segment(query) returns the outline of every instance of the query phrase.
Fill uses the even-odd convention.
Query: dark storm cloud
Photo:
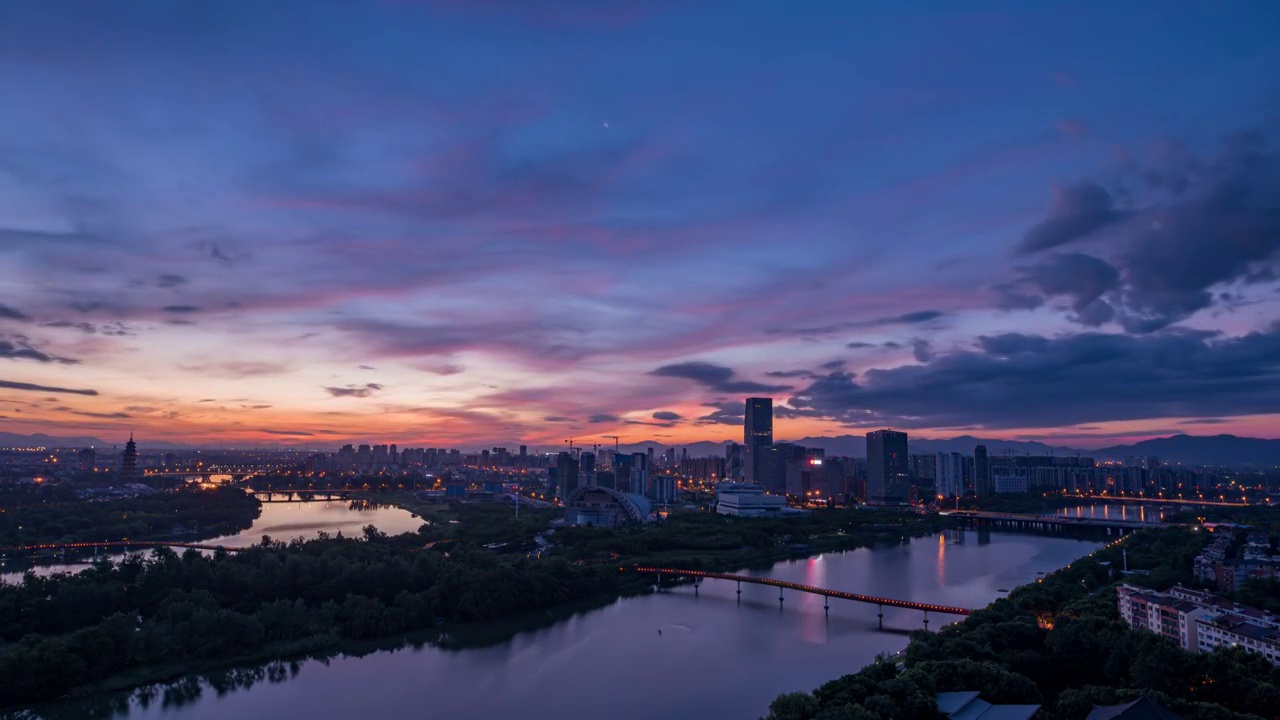
[[[739,425],[743,422],[744,414],[744,404],[740,402],[717,402],[704,405],[714,409],[711,413],[701,416],[697,419],[697,424],[712,424]]]
[[[615,415],[601,413],[588,416],[588,422],[592,424],[607,423],[614,423],[619,421],[619,418]]]
[[[0,319],[16,320],[21,321],[26,321],[30,319],[27,315],[14,308],[0,303]]]
[[[92,323],[86,322],[75,322],[67,320],[60,320],[48,322],[43,324],[44,327],[55,328],[75,328],[86,334],[93,334],[97,332],[97,328]]]
[[[1235,282],[1247,284],[1272,281],[1276,276],[1277,254],[1280,250],[1280,155],[1264,152],[1261,138],[1254,134],[1227,142],[1227,149],[1211,162],[1179,161],[1188,186],[1138,211],[1116,228],[1114,241],[1092,253],[1052,254],[1021,270],[1017,280],[996,287],[999,305],[1010,309],[1034,307],[1049,299],[1062,298],[1069,300],[1076,321],[1093,327],[1115,319],[1129,333],[1155,332],[1214,304],[1216,285]],[[1049,243],[1023,244],[1024,252],[1054,246]]]
[[[1122,215],[1115,209],[1115,202],[1110,193],[1095,182],[1086,180],[1072,185],[1061,186],[1055,189],[1047,217],[1028,230],[1019,247],[1020,253],[1029,254],[1061,246],[1084,237],[1120,219]]]
[[[344,387],[326,387],[323,389],[333,397],[347,397],[366,398],[371,396],[375,392],[383,389],[382,385],[375,383],[368,383],[362,386],[357,386],[353,385]]]
[[[1038,263],[1021,269],[1022,278],[1018,281],[997,286],[998,304],[1005,309],[1027,309],[1039,306],[1045,297],[1065,296],[1069,299],[1077,321],[1090,326],[1097,326],[1112,319],[1114,315],[1113,307],[1102,299],[1104,295],[1120,287],[1120,272],[1107,261],[1091,255],[1077,252],[1050,255]]]
[[[810,378],[814,377],[814,373],[808,370],[798,369],[797,370],[779,371],[769,371],[765,373],[768,377],[787,378]]]
[[[156,278],[156,285],[163,288],[170,288],[179,286],[187,283],[187,279],[182,276],[174,274],[162,274]]]
[[[931,343],[926,340],[921,339],[917,339],[912,341],[913,356],[917,361],[922,363],[927,362],[933,359],[934,353]]]
[[[183,314],[195,313],[200,311],[200,308],[192,305],[172,305],[162,307],[161,310],[166,313]]]
[[[95,396],[99,394],[96,390],[88,389],[71,389],[53,386],[48,386],[19,382],[0,380],[0,388],[15,390],[39,392],[62,393]]]
[[[271,435],[289,437],[313,437],[314,433],[302,431],[276,430],[272,429],[260,429],[259,432]]]
[[[78,364],[78,360],[49,354],[33,347],[25,337],[17,336],[13,341],[0,339],[0,359],[28,359],[43,363]]]
[[[652,414],[653,419],[661,421],[674,422],[683,420],[683,418],[680,414],[670,411],[657,411]]]
[[[548,415],[543,417],[543,422],[556,423],[563,423],[572,422],[572,418],[561,416]]]
[[[56,408],[56,410],[68,413],[74,415],[98,419],[128,419],[130,415],[123,412],[103,413],[87,411],[81,411],[68,408]]]
[[[1137,335],[1088,333],[1056,338],[1018,334],[981,337],[978,349],[950,352],[926,364],[871,370],[860,377],[848,372],[831,372],[798,392],[786,403],[802,414],[857,424],[886,423],[909,427],[979,425],[986,427],[1048,427],[1100,421],[1193,416],[1231,416],[1273,412],[1280,404],[1280,329],[1220,341],[1210,333],[1177,332]]]
[[[822,335],[854,329],[859,329],[900,325],[910,325],[926,323],[946,316],[947,313],[937,310],[924,310],[860,321],[853,321],[834,323],[823,325],[791,328],[785,327],[777,327],[766,330],[766,334],[795,335]]]
[[[731,368],[701,361],[692,361],[662,366],[648,373],[653,376],[688,379],[721,393],[757,393],[780,392],[790,389],[787,385],[769,385],[752,381],[738,379]]]

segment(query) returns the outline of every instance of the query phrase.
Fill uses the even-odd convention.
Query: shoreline
[[[340,657],[359,657],[372,653],[429,645],[445,650],[460,650],[504,643],[519,634],[545,628],[579,614],[605,608],[622,599],[659,592],[663,589],[684,584],[685,580],[664,579],[660,587],[651,576],[633,575],[621,580],[618,590],[482,623],[449,623],[430,629],[421,629],[386,637],[364,640],[346,640],[327,634],[261,647],[242,655],[212,662],[139,668],[73,691],[58,700],[0,710],[0,717],[51,717],[58,717],[57,711],[68,704],[101,703],[103,708],[135,701],[139,694],[152,694],[175,690],[184,682],[197,683],[203,689],[210,687],[226,688],[229,680],[234,687],[237,677],[244,676],[252,684],[253,678],[272,667]],[[963,528],[916,528],[896,539],[881,536],[860,540],[844,548],[811,548],[803,552],[787,547],[749,558],[718,559],[713,565],[718,571],[737,572],[771,567],[781,562],[796,561],[826,553],[840,553],[894,546],[904,541]],[[999,533],[1007,535],[1025,535],[1026,533]]]

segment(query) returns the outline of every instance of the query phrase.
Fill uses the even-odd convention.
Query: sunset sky
[[[648,2],[480,0],[41,2],[7,4],[0,45],[0,432],[233,445],[335,446],[345,441],[467,447],[621,435],[624,442],[740,439],[743,397],[773,396],[778,438],[858,433],[886,425],[931,438],[967,434],[1094,447],[1170,433],[1280,436],[1280,3],[1192,2]]]

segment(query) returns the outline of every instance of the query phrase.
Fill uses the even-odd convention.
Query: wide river
[[[885,608],[883,630],[877,626],[877,606],[835,600],[826,612],[821,597],[787,591],[781,604],[775,588],[744,584],[740,601],[733,582],[709,580],[696,592],[692,586],[618,600],[602,608],[579,612],[548,626],[516,626],[486,645],[448,650],[430,644],[320,660],[302,660],[268,681],[219,691],[206,681],[154,688],[150,696],[119,696],[109,717],[164,720],[408,718],[519,718],[533,720],[573,717],[648,718],[759,718],[776,694],[812,688],[905,647],[908,632],[923,627],[922,612]],[[1058,537],[963,531],[950,531],[897,544],[780,563],[752,574],[871,595],[974,608],[985,606],[1008,590],[1092,552],[1100,543]],[[390,533],[415,530],[421,521],[394,507],[352,512],[344,502],[268,503],[252,529],[218,542],[240,545],[256,542],[266,533],[279,540],[324,531],[354,534],[370,522]],[[88,705],[74,704],[51,708],[46,717],[58,719],[96,715]],[[957,617],[930,615],[932,630]]]

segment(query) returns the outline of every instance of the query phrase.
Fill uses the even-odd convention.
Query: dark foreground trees
[[[157,551],[150,558],[130,557],[114,567],[104,564],[79,574],[39,578],[29,574],[21,585],[0,587],[0,707],[52,699],[78,688],[128,672],[140,678],[148,668],[180,673],[243,657],[259,657],[332,647],[343,640],[382,637],[435,626],[440,621],[486,621],[614,591],[618,572],[572,565],[562,560],[499,556],[456,546],[449,553],[421,550],[422,540],[414,535],[388,537],[368,528],[363,539],[326,539],[289,543],[264,543],[237,554]]]
[[[127,538],[139,540],[189,536],[193,538],[232,533],[249,528],[260,513],[260,502],[241,490],[228,487],[209,490],[187,489],[121,499],[91,501],[79,499],[65,487],[59,486],[28,492],[6,491],[0,504],[7,512],[0,512],[0,547],[50,543],[113,541]]]

